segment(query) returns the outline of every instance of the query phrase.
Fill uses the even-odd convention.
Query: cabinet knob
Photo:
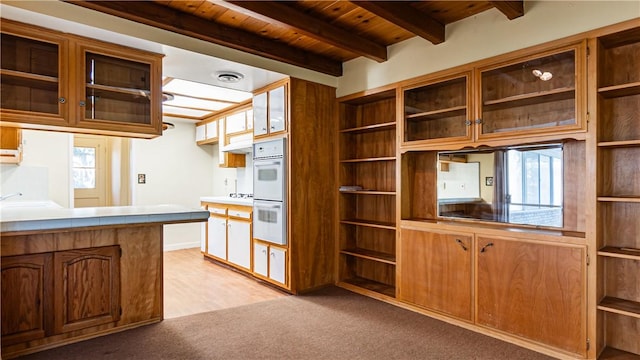
[[[471,120],[466,120],[465,123],[466,126],[470,126],[472,124]]]
[[[482,124],[482,119],[476,119],[475,122],[475,124]]]
[[[273,257],[275,257],[275,253],[273,252],[272,252],[269,254]]]
[[[275,126],[272,125],[270,128],[272,129],[270,130],[275,130]]]
[[[86,105],[86,102],[84,101],[80,101],[79,104],[82,108],[83,107]]]
[[[66,98],[64,97],[60,97],[59,99],[59,103],[63,104],[66,103]]]
[[[264,248],[262,251],[263,254],[266,254],[267,252]]]
[[[265,131],[267,130],[266,127],[264,127],[260,130]]]

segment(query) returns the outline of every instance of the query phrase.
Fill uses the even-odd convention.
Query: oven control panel
[[[285,137],[280,139],[272,140],[253,144],[253,153],[254,159],[261,159],[279,157],[283,157],[284,153],[285,141]]]

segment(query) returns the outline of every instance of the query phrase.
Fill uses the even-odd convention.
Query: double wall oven
[[[287,244],[286,227],[286,157],[285,138],[254,143],[253,155],[254,159],[253,165],[254,171],[254,198],[253,205],[254,209],[253,238],[281,245]]]

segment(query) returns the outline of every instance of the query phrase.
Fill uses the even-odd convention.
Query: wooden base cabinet
[[[473,236],[468,234],[457,234],[412,230],[403,228],[400,235],[399,282],[398,296],[399,300],[404,301],[458,318],[467,321],[472,321],[472,272],[473,248]]]
[[[110,323],[115,324],[120,318],[120,246],[109,246],[91,249],[80,249],[38,254],[2,257],[2,341],[4,346]]]
[[[52,253],[2,257],[1,300],[2,342],[4,346],[42,338],[52,333],[52,326],[51,317],[53,313],[52,304],[53,280]]]
[[[477,273],[476,278],[477,324],[498,330],[548,345],[582,357],[586,356],[587,349],[586,320],[586,246],[528,242],[516,239],[500,238],[478,235],[476,240]]]

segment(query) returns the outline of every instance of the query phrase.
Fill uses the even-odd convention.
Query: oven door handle
[[[271,209],[276,208],[280,208],[281,206],[280,204],[272,205],[258,205],[254,203],[254,207],[259,208],[266,208]]]
[[[274,161],[266,162],[260,161],[259,163],[256,161],[254,161],[254,166],[258,167],[263,166],[279,165],[283,162],[279,161]]]

